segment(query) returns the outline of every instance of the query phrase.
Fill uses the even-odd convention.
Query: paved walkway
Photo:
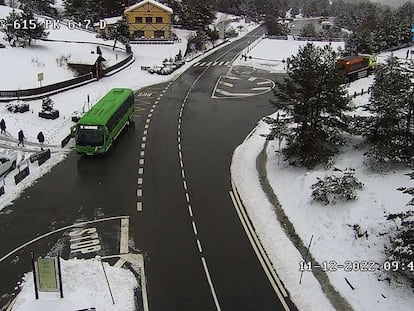
[[[267,165],[267,154],[266,152],[269,141],[266,140],[263,149],[256,159],[256,166],[259,176],[261,186],[269,201],[273,206],[279,222],[290,240],[306,261],[311,261],[313,266],[320,265],[313,257],[307,246],[305,246],[303,242],[295,230],[294,226],[284,212],[271,186],[267,176],[266,163]],[[332,285],[326,273],[321,269],[311,269],[314,276],[318,281],[325,295],[329,300],[334,308],[341,311],[354,311],[348,303]]]
[[[19,150],[25,152],[37,152],[41,150],[41,148],[47,149],[51,149],[51,153],[71,151],[69,149],[65,148],[61,148],[61,146],[59,145],[55,145],[43,144],[43,145],[39,143],[27,141],[24,142],[25,147],[18,146],[18,139],[13,137],[12,136],[9,132],[6,132],[6,135],[0,135],[0,148],[8,149],[13,150]]]

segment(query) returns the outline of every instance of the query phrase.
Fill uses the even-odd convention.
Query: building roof
[[[112,17],[101,19],[104,20],[106,23],[106,25],[112,25],[117,23],[117,22],[122,20],[123,16],[115,16],[117,17]],[[100,26],[100,24],[101,23],[98,22],[94,23],[94,26]]]
[[[133,10],[146,4],[151,4],[159,8],[172,14],[173,12],[173,10],[169,7],[165,5],[154,0],[144,0],[142,1],[137,3],[131,6],[123,12],[125,13]]]
[[[101,55],[94,53],[83,53],[81,54],[77,53],[79,54],[72,54],[68,62],[68,64],[88,65],[90,65],[88,66],[94,65],[99,61],[105,61],[105,60]]]

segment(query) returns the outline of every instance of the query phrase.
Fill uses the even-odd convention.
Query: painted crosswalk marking
[[[230,61],[216,61],[212,62],[212,61],[210,62],[198,62],[192,65],[194,66],[191,67],[201,67],[218,66],[230,66]]]

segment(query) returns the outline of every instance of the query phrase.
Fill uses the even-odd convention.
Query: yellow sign
[[[38,76],[38,80],[39,82],[44,80],[44,76],[43,72],[39,73],[38,72],[37,78]]]
[[[55,258],[38,258],[37,261],[38,275],[38,279],[39,291],[57,291],[59,290],[58,286],[56,270],[56,263]]]

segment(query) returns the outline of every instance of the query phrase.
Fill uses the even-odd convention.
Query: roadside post
[[[42,82],[44,79],[44,74],[45,73],[41,72],[37,74],[37,78],[40,85],[41,88],[42,86]]]

